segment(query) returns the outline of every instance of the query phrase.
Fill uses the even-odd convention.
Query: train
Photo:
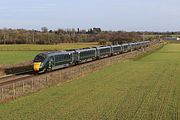
[[[55,70],[80,64],[86,62],[100,59],[111,56],[129,52],[131,51],[138,50],[142,48],[148,47],[150,43],[150,41],[143,41],[139,42],[129,43],[118,45],[114,45],[102,46],[87,48],[77,49],[71,50],[59,51],[47,52],[41,53],[37,55],[36,56],[33,61],[33,71],[36,73],[42,73],[49,72]]]

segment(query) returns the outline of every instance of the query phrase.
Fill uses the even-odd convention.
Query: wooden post
[[[13,99],[17,98],[16,97],[16,92],[15,83],[13,83]]]
[[[23,94],[25,92],[24,88],[25,84],[24,86],[24,80],[23,83]]]
[[[144,53],[145,50],[143,46],[142,50]]]
[[[31,87],[33,91],[34,87],[34,85],[33,87],[34,81],[34,77],[31,82]]]
[[[3,97],[4,91],[3,86],[1,89],[1,97],[2,101],[3,99],[4,95]]]
[[[59,81],[61,81],[62,72],[60,70],[59,77]]]
[[[39,79],[39,88],[41,88],[41,79],[39,77],[38,81]]]
[[[80,67],[80,78],[82,75],[82,67],[84,66]]]
[[[48,85],[48,79],[47,74],[45,79],[47,80],[45,80],[47,87]]]

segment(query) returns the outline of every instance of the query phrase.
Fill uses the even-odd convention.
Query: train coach
[[[76,56],[73,57],[75,57],[74,61],[75,60],[74,62],[75,64],[82,63],[87,61],[96,59],[97,55],[96,48],[83,48],[85,49],[81,49],[75,50],[75,51]]]
[[[111,47],[112,51],[112,55],[114,55],[118,54],[123,53],[123,46],[121,45],[112,45]]]
[[[123,53],[129,52],[131,49],[131,45],[127,43],[126,44],[122,44]]]
[[[33,63],[33,69],[34,71],[39,73],[48,71],[52,71],[53,70],[62,68],[67,67],[73,64],[75,60],[76,53],[73,51],[57,51],[55,52],[51,52],[41,53],[36,56]]]
[[[98,59],[106,57],[111,56],[112,52],[112,49],[111,48],[113,47],[109,46],[101,46],[96,48],[97,56]]]
[[[33,71],[37,73],[42,73],[47,71],[51,71],[57,69],[68,67],[70,66],[79,64],[85,62],[103,58],[106,57],[119,54],[124,53],[131,51],[140,49],[149,46],[150,41],[142,41],[144,42],[128,43],[120,45],[102,46],[90,48],[77,49],[75,50],[63,51],[47,52],[38,54],[35,58],[33,62]]]

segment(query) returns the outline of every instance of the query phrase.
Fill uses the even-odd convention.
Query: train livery
[[[137,50],[149,46],[150,41],[143,41],[141,42],[130,43],[119,45],[101,46],[98,47],[86,48],[71,50],[64,51],[46,52],[38,54],[35,58],[33,62],[33,71],[37,73],[43,73],[47,71],[50,71],[75,65],[89,61],[100,59],[102,58],[111,56],[124,53],[131,51]]]

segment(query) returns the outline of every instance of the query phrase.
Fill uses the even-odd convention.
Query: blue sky
[[[100,27],[105,30],[115,30],[138,31],[145,31],[143,30],[152,31],[180,31],[180,0],[87,0],[89,1],[83,0],[0,0],[0,28],[8,27],[17,28],[36,29],[40,29],[41,27],[46,26],[50,29],[65,28],[78,28],[85,29],[93,27]]]

